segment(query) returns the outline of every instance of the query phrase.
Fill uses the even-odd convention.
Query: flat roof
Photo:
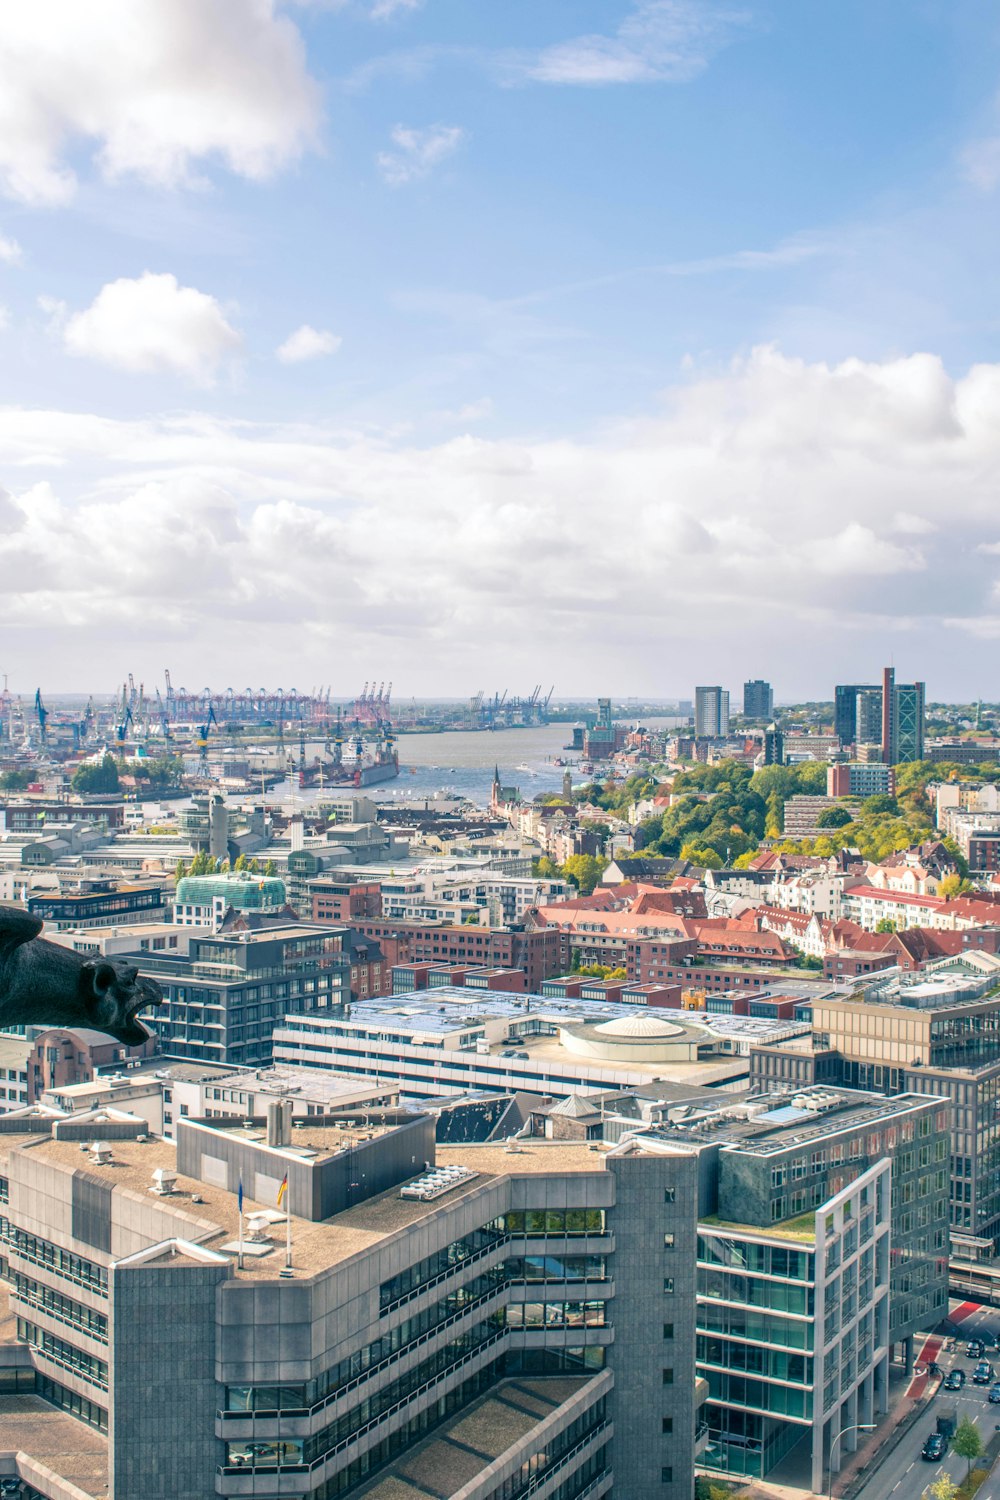
[[[532,1142],[514,1151],[488,1146],[439,1146],[435,1157],[440,1165],[462,1164],[479,1173],[478,1178],[429,1203],[399,1197],[403,1183],[318,1223],[292,1216],[293,1266],[301,1275],[315,1275],[480,1188],[490,1176],[603,1171],[607,1147],[592,1151],[587,1143]],[[176,1173],[175,1146],[155,1136],[147,1141],[127,1140],[109,1142],[110,1163],[97,1163],[77,1140],[61,1141],[27,1132],[0,1136],[0,1162],[14,1148],[23,1147],[64,1170],[82,1172],[178,1217],[176,1236],[217,1251],[238,1238],[239,1218],[236,1195],[206,1182],[177,1175],[173,1194],[159,1198],[152,1193],[153,1171],[162,1167]],[[285,1219],[274,1223],[272,1253],[262,1257],[246,1256],[242,1273],[236,1270],[236,1255],[232,1255],[235,1275],[252,1280],[274,1280],[284,1263]],[[272,1205],[258,1203],[247,1194],[244,1204],[244,1221],[255,1211],[274,1213]]]
[[[109,1493],[108,1437],[74,1417],[53,1407],[35,1395],[0,1396],[0,1446],[26,1455],[96,1500],[105,1500]]]
[[[499,1383],[485,1396],[452,1416],[430,1436],[395,1459],[390,1473],[384,1473],[357,1492],[361,1500],[445,1500],[476,1479],[485,1468],[529,1435],[533,1430],[595,1377],[559,1377],[512,1378]]]

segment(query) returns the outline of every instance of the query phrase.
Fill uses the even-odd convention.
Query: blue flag
[[[243,1186],[242,1175],[240,1175],[238,1186],[238,1210],[242,1215],[244,1193]]]

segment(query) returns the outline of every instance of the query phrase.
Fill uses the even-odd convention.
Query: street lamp
[[[877,1424],[853,1424],[843,1428],[838,1432],[831,1442],[829,1466],[830,1472],[828,1496],[829,1500],[833,1500],[832,1491],[834,1476],[834,1463],[836,1446],[842,1437],[851,1432],[864,1430],[871,1431],[876,1429]]]

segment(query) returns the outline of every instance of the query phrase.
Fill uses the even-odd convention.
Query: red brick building
[[[315,879],[310,882],[312,921],[339,923],[357,919],[380,917],[382,912],[381,887],[378,882],[362,883],[333,879],[328,877]]]
[[[489,928],[477,925],[429,924],[384,918],[351,920],[346,924],[380,945],[386,966],[425,962],[440,966],[450,964],[522,970],[528,991],[537,992],[544,978],[563,972],[569,965],[568,938],[558,929],[548,927],[529,932],[522,928]]]

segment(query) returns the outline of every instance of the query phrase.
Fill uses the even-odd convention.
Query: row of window
[[[604,1281],[608,1275],[606,1257],[599,1255],[550,1255],[515,1257],[507,1261],[507,1274],[510,1279],[516,1281],[536,1282],[549,1280],[570,1281]]]
[[[697,1242],[697,1258],[699,1262],[716,1265],[734,1270],[803,1282],[814,1279],[814,1254],[810,1251],[800,1250],[718,1235],[699,1235]]]
[[[105,1408],[39,1373],[35,1377],[35,1393],[52,1405],[69,1412],[85,1423],[106,1433],[108,1429],[108,1415]]]
[[[444,1376],[483,1346],[505,1331],[504,1315],[502,1309],[439,1349],[411,1370],[380,1387],[343,1415],[304,1440],[283,1439],[276,1443],[232,1442],[228,1444],[228,1465],[239,1468],[273,1468],[276,1463],[282,1466],[311,1466],[319,1462],[354,1434],[427,1383]]]
[[[88,1334],[95,1339],[106,1344],[108,1340],[108,1321],[107,1316],[59,1293],[46,1285],[18,1272],[13,1277],[16,1297],[31,1306],[44,1311],[53,1317]]]
[[[507,1324],[512,1328],[564,1327],[571,1328],[606,1326],[606,1302],[597,1300],[587,1301],[566,1301],[511,1303],[507,1310]]]
[[[108,1389],[108,1367],[106,1362],[99,1360],[25,1319],[17,1317],[17,1338],[35,1349],[54,1362],[78,1374],[81,1378],[105,1391]]]
[[[392,1277],[380,1285],[380,1308],[384,1311],[401,1300],[417,1294],[423,1288],[464,1261],[511,1236],[564,1236],[601,1234],[605,1232],[606,1216],[604,1209],[516,1210],[486,1224],[444,1247]],[[532,1257],[536,1269],[546,1263],[562,1263],[563,1257]],[[601,1257],[581,1257],[580,1262],[604,1263]],[[534,1275],[529,1279],[548,1279],[548,1271],[541,1275]]]
[[[297,1412],[310,1411],[322,1405],[334,1394],[449,1319],[467,1310],[505,1284],[504,1268],[498,1266],[458,1288],[431,1306],[329,1368],[317,1377],[303,1384],[252,1386],[230,1386],[227,1390],[227,1412]]]
[[[79,1285],[101,1296],[107,1296],[108,1268],[96,1264],[83,1257],[64,1250],[51,1242],[15,1227],[7,1220],[0,1217],[0,1243],[5,1244],[20,1257]]]

